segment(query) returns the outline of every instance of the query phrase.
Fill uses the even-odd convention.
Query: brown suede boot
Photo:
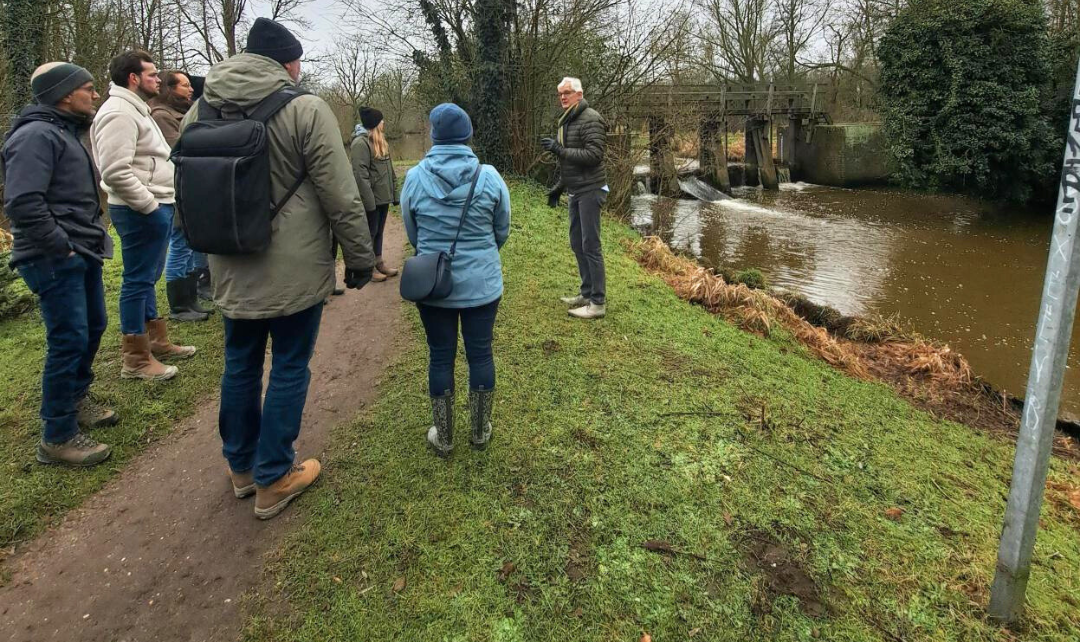
[[[36,458],[39,462],[46,464],[61,464],[78,467],[87,467],[96,465],[108,459],[111,453],[111,448],[107,445],[99,443],[83,433],[79,432],[71,439],[63,443],[53,444],[42,441],[38,444]]]
[[[172,343],[168,336],[167,324],[164,318],[159,318],[146,323],[152,354],[159,359],[182,358],[188,358],[196,354],[196,348],[192,346],[180,346]]]
[[[253,471],[241,473],[234,472],[230,468],[229,472],[234,492],[235,498],[242,499],[248,497],[256,493],[256,488]]]
[[[316,481],[321,471],[320,462],[314,459],[309,459],[298,465],[294,465],[289,472],[268,487],[256,486],[255,516],[262,520],[270,519],[284,510],[292,500],[301,494]]]
[[[394,277],[399,274],[399,270],[387,266],[381,256],[376,256],[376,270],[387,277]]]
[[[122,346],[123,363],[121,377],[125,379],[160,380],[167,380],[172,378],[179,372],[175,366],[167,366],[159,362],[151,353],[149,337],[145,334],[140,335],[123,335]]]

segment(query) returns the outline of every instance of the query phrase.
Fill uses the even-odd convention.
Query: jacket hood
[[[283,88],[295,85],[283,66],[270,58],[254,54],[245,53],[234,56],[212,67],[206,78],[203,98],[214,108],[219,109],[226,103],[232,103],[246,110],[254,106],[273,93]]]
[[[49,122],[76,131],[83,130],[90,125],[91,119],[80,118],[57,109],[55,107],[37,104],[32,104],[24,108],[12,125],[8,132],[8,138],[22,127],[32,122]]]
[[[435,145],[427,153],[424,158],[410,173],[416,172],[418,180],[422,181],[426,192],[434,198],[447,203],[463,204],[468,192],[470,181],[479,163],[477,156],[467,145],[455,144],[453,145]],[[477,190],[481,189],[479,181]]]
[[[367,133],[368,130],[361,124],[357,124],[354,129],[353,134],[353,138],[354,140],[359,137]]]

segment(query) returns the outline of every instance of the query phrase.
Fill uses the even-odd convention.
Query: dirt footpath
[[[12,579],[0,591],[0,640],[128,642],[234,640],[241,625],[239,605],[241,596],[259,581],[265,555],[288,532],[297,516],[295,506],[267,523],[253,517],[253,498],[238,501],[233,496],[216,426],[217,398],[209,399],[168,438],[138,458],[115,480],[67,518],[3,564]],[[331,427],[349,420],[374,397],[374,386],[401,342],[401,306],[396,278],[336,297],[325,309],[315,356],[311,363],[312,378],[297,453],[300,459],[323,453]],[[385,243],[389,263],[400,266],[404,236],[399,219],[388,220]]]

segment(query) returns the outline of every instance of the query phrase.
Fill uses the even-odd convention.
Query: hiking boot
[[[471,422],[470,444],[473,449],[478,451],[486,449],[492,435],[491,419],[493,395],[494,391],[481,388],[480,390],[470,390],[469,397],[470,423]]]
[[[78,467],[87,467],[96,465],[106,460],[111,455],[111,448],[107,445],[99,443],[80,431],[74,437],[67,441],[59,444],[53,444],[42,441],[37,445],[36,460],[44,464],[61,464]]]
[[[606,315],[605,305],[598,305],[590,302],[587,305],[569,310],[568,313],[571,316],[582,319],[593,319],[602,318]]]
[[[437,456],[444,458],[449,456],[453,448],[452,438],[453,426],[453,392],[448,390],[442,396],[431,396],[433,423],[427,433],[427,442]]]
[[[376,270],[373,270],[371,278],[371,282],[383,282],[387,280],[387,276],[384,274]]]
[[[560,301],[572,308],[574,308],[588,305],[589,301],[587,298],[581,295],[573,296],[560,297]]]
[[[171,379],[179,372],[175,366],[167,366],[159,362],[151,352],[149,338],[147,334],[122,336],[122,366],[121,379],[138,379],[154,381]]]
[[[170,308],[170,319],[180,322],[196,322],[208,320],[208,314],[194,309],[195,297],[195,282],[190,276],[180,279],[166,282],[166,292]]]
[[[174,344],[169,339],[166,321],[162,317],[146,322],[150,346],[153,356],[159,359],[180,358],[188,358],[196,354],[196,348],[192,346],[182,346]]]
[[[320,462],[314,459],[309,459],[298,465],[294,465],[289,472],[268,487],[256,486],[256,499],[254,511],[257,518],[264,520],[270,519],[284,510],[292,500],[301,494],[317,480],[321,470]]]
[[[118,423],[119,419],[117,415],[114,411],[96,403],[87,398],[85,398],[77,404],[77,422],[80,428],[88,429],[95,428],[112,426]]]
[[[388,277],[394,277],[399,274],[399,270],[392,268],[390,268],[386,265],[381,256],[377,256],[375,270]]]
[[[335,284],[334,288],[332,291],[332,295],[337,296],[341,296],[346,293],[346,289]]]
[[[242,473],[233,472],[230,468],[229,472],[235,497],[241,499],[248,497],[256,493],[256,485],[254,479],[253,471],[249,471]]]

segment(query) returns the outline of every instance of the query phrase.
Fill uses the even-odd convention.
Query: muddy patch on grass
[[[784,544],[765,534],[753,533],[742,544],[746,569],[761,576],[764,589],[764,600],[756,601],[752,608],[759,615],[763,615],[771,611],[773,602],[779,596],[790,596],[797,599],[801,611],[809,617],[818,618],[825,616],[829,610],[818,586],[799,561]]]

